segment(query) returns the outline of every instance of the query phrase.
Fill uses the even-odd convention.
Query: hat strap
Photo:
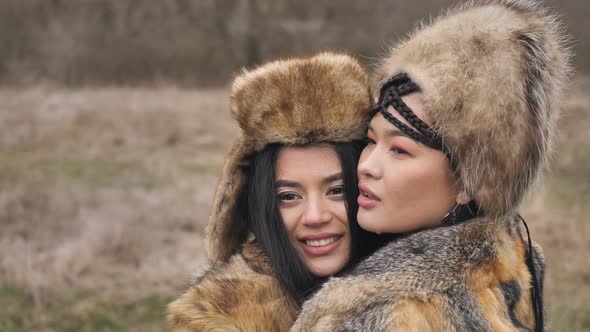
[[[544,331],[544,326],[542,290],[542,285],[539,285],[539,281],[537,277],[537,273],[535,265],[533,258],[533,249],[531,237],[529,229],[527,224],[523,217],[519,214],[516,215],[523,223],[525,227],[528,239],[528,247],[526,259],[526,264],[530,274],[531,274],[531,299],[533,307],[533,311],[535,320],[534,332],[540,332]]]

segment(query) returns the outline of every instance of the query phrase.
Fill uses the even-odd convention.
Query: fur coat
[[[181,332],[196,331],[236,331],[288,331],[295,319],[298,306],[285,294],[274,276],[264,253],[256,244],[250,242],[244,245],[240,253],[233,255],[229,261],[213,263],[204,273],[193,281],[188,289],[183,295],[168,306],[167,324],[175,331]]]
[[[292,331],[531,331],[534,325],[534,319],[531,302],[531,277],[525,261],[528,251],[528,244],[524,241],[516,220],[494,220],[479,218],[464,223],[422,231],[408,235],[385,246],[360,264],[345,277],[333,278],[311,299],[305,303]],[[533,256],[539,282],[543,282],[543,258],[540,247],[534,245]]]
[[[565,82],[569,71],[569,54],[560,22],[535,1],[526,0],[471,1],[432,20],[430,24],[421,26],[406,40],[394,46],[376,68],[378,87],[402,72],[419,86],[425,111],[433,124],[433,129],[443,140],[461,186],[481,209],[480,217],[458,224],[419,231],[392,242],[362,262],[348,276],[332,279],[304,305],[292,331],[528,331],[542,329],[542,287],[544,266],[540,246],[534,245],[529,253],[529,241],[524,241],[517,220],[520,203],[547,165],[555,135]],[[536,285],[531,285],[533,272],[536,276]]]
[[[175,331],[288,331],[295,319],[298,305],[281,287],[263,250],[252,241],[247,241],[253,237],[243,217],[236,211],[238,198],[248,180],[250,157],[269,144],[300,145],[324,142],[347,142],[364,138],[366,131],[367,119],[372,107],[372,100],[368,75],[356,60],[348,55],[325,52],[309,57],[272,61],[250,71],[244,70],[232,83],[231,114],[240,126],[240,132],[226,159],[215,195],[207,228],[208,254],[211,263],[206,272],[196,279],[181,297],[169,305],[167,319],[169,327]]]

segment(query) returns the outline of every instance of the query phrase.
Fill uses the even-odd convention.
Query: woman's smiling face
[[[277,196],[280,214],[291,242],[302,261],[312,273],[318,276],[327,276],[340,272],[350,259],[351,237],[345,200],[341,166],[337,152],[329,145],[323,144],[305,147],[285,147],[279,152],[276,165],[276,180]]]
[[[452,208],[457,200],[458,190],[457,179],[452,173],[449,161],[442,152],[428,147],[410,138],[378,113],[372,120],[367,134],[369,143],[362,152],[358,166],[360,196],[359,201],[358,221],[363,229],[378,233],[403,233],[437,225]],[[418,117],[430,125],[418,92],[402,98]],[[410,124],[390,106],[387,111],[405,124]]]

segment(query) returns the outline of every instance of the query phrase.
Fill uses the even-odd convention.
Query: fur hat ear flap
[[[270,62],[250,71],[243,71],[232,83],[231,110],[240,127],[240,135],[228,154],[216,192],[207,228],[208,246],[208,255],[211,260],[226,260],[237,251],[250,234],[240,215],[236,215],[237,200],[247,182],[249,158],[270,144],[277,143],[285,145],[301,145],[325,142],[348,142],[363,138],[366,133],[368,119],[372,108],[372,101],[367,74],[357,61],[348,55],[332,53],[322,53],[308,58],[295,58]]]
[[[556,18],[550,15],[535,2],[527,0],[472,1],[435,19],[432,24],[421,27],[406,40],[390,50],[390,55],[381,62],[377,70],[380,87],[390,78],[404,72],[420,87],[426,112],[433,121],[433,130],[442,138],[462,183],[468,194],[472,196],[484,212],[493,215],[514,214],[523,197],[547,162],[554,137],[564,84],[569,74],[569,52],[565,44],[565,37]]]
[[[247,225],[236,220],[237,217],[234,212],[237,207],[238,199],[243,187],[247,181],[247,170],[244,166],[244,163],[247,159],[247,154],[250,150],[242,137],[239,137],[234,143],[229,152],[224,164],[221,177],[219,180],[213,202],[209,222],[207,226],[208,256],[213,260],[221,259],[224,260],[230,257],[241,244],[245,241],[248,234]]]

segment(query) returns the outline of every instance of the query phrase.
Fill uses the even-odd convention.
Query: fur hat
[[[531,0],[505,0],[501,1],[472,1],[435,19],[430,25],[422,26],[407,39],[391,49],[388,56],[381,61],[376,72],[377,85],[381,86],[392,77],[404,73],[419,86],[426,111],[433,121],[432,132],[442,139],[463,187],[485,213],[493,215],[514,214],[523,197],[547,162],[555,132],[564,83],[569,73],[569,55],[562,30],[556,19]]]
[[[233,81],[231,97],[231,113],[240,126],[241,132],[226,158],[221,177],[217,187],[207,229],[208,245],[208,255],[211,260],[226,260],[237,251],[248,236],[248,230],[235,215],[236,202],[248,175],[249,158],[269,144],[280,143],[287,145],[299,145],[323,142],[340,142],[363,138],[366,133],[367,120],[372,106],[372,101],[367,74],[357,61],[346,55],[330,53],[323,53],[307,58],[296,58],[271,62],[250,71],[245,70]]]

